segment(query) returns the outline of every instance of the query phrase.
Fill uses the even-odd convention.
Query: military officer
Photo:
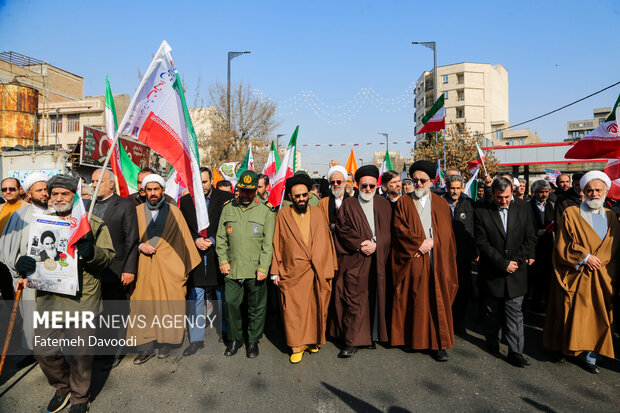
[[[223,207],[216,239],[216,252],[219,260],[221,272],[225,275],[225,304],[228,326],[228,341],[225,356],[233,356],[243,344],[243,333],[241,308],[245,293],[247,295],[247,339],[246,354],[248,358],[258,357],[258,341],[262,336],[265,322],[267,298],[267,276],[272,257],[272,241],[275,223],[275,214],[269,206],[262,202],[257,195],[258,175],[253,171],[244,171],[237,185],[239,197],[228,202]]]

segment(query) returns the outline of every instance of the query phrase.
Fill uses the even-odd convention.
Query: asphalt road
[[[483,337],[474,321],[467,335],[457,336],[455,347],[449,351],[450,362],[436,363],[428,354],[380,346],[375,350],[360,350],[352,359],[337,359],[338,348],[333,342],[323,346],[318,354],[305,354],[301,364],[290,365],[281,330],[270,323],[260,345],[260,356],[256,359],[246,359],[244,348],[233,357],[223,357],[224,345],[218,342],[214,330],[208,331],[205,349],[190,357],[183,357],[181,353],[187,343],[176,349],[168,359],[160,360],[155,358],[140,366],[133,365],[133,355],[126,356],[119,366],[110,371],[103,368],[103,361],[96,360],[92,389],[93,397],[91,412],[214,412],[265,412],[269,411],[326,412],[354,411],[358,412],[493,411],[523,411],[564,412],[571,411],[620,412],[620,361],[607,359],[600,362],[601,374],[590,374],[572,362],[554,363],[541,351],[540,338],[539,320],[530,320],[526,330],[526,354],[532,361],[532,366],[518,369],[505,362],[506,346],[501,346],[502,356],[498,358],[486,352]],[[53,392],[37,364],[18,371],[15,366],[18,357],[9,357],[7,367],[0,382],[0,412],[43,412]]]

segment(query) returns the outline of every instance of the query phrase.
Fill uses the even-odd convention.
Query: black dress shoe
[[[449,356],[447,352],[448,351],[441,349],[443,350],[433,350],[431,351],[431,355],[435,361],[442,362],[448,361],[449,360]]]
[[[523,367],[531,365],[531,362],[522,355],[524,354],[519,353],[509,352],[507,357],[507,361],[511,364],[517,367]]]
[[[161,347],[160,348],[157,357],[157,358],[161,359],[165,359],[166,358],[170,355],[171,347],[169,344],[165,344]]]
[[[238,350],[243,346],[243,342],[239,340],[233,340],[227,345],[226,350],[224,354],[226,356],[232,356],[237,353]]]
[[[154,353],[145,352],[141,352],[136,357],[133,362],[136,365],[144,364],[146,362],[151,358],[154,357]]]
[[[259,355],[259,351],[258,344],[257,342],[248,342],[246,348],[246,356],[249,358],[255,358]]]
[[[596,374],[600,373],[600,369],[595,364],[589,363],[586,361],[580,358],[579,358],[582,368],[590,373]]]
[[[67,405],[69,403],[71,394],[69,392],[63,395],[54,395],[50,401],[47,407],[47,413],[53,413],[58,412],[64,409]]]
[[[494,355],[498,355],[500,352],[499,342],[491,342],[487,341],[487,348],[488,352]]]
[[[184,356],[188,356],[192,355],[196,353],[198,349],[200,349],[204,348],[204,341],[196,341],[198,342],[193,342],[184,350],[183,355]]]
[[[339,358],[348,358],[352,356],[358,351],[358,347],[352,346],[345,346],[340,352],[338,355]]]

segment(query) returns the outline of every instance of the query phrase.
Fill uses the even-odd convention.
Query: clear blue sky
[[[190,104],[198,77],[206,96],[208,84],[226,80],[226,52],[249,50],[253,53],[233,60],[233,81],[242,81],[283,102],[305,91],[311,91],[327,105],[339,106],[354,100],[362,88],[371,88],[388,100],[402,95],[424,70],[432,69],[432,50],[410,44],[414,41],[436,41],[438,45],[438,65],[467,61],[505,65],[509,73],[510,120],[513,124],[561,106],[620,80],[618,45],[620,8],[619,0],[566,1],[472,2],[446,0],[433,3],[417,1],[213,1],[188,2],[178,1],[34,1],[0,0],[0,49],[12,50],[43,60],[85,77],[87,95],[103,95],[106,75],[110,76],[113,92],[132,95],[138,83],[137,69],[145,70],[163,38],[171,44],[176,66],[184,76]],[[343,124],[333,124],[320,118],[306,105],[294,114],[283,116],[277,133],[291,134],[296,124],[300,124],[299,144],[382,141],[379,131],[389,133],[391,141],[413,140],[413,106],[400,107],[396,113],[384,112],[371,105],[364,106],[354,118]],[[619,86],[563,111],[525,126],[537,132],[545,141],[558,141],[566,137],[566,120],[590,118],[594,107],[611,106],[620,92]],[[329,158],[345,161],[351,148],[302,148],[305,169],[324,171]],[[384,146],[356,148],[357,157],[369,161],[374,150],[384,150]],[[342,121],[345,110],[332,109],[333,120]],[[393,147],[408,153],[406,144]]]

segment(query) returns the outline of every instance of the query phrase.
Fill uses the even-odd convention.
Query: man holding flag
[[[49,203],[57,216],[75,218],[78,223],[68,243],[67,252],[78,255],[78,277],[80,288],[75,297],[48,292],[39,291],[37,295],[37,309],[40,313],[50,311],[91,312],[96,316],[102,311],[101,292],[101,284],[97,274],[112,263],[115,253],[109,231],[101,219],[94,217],[87,221],[78,186],[78,179],[70,175],[60,174],[52,177],[48,182]],[[84,348],[74,347],[68,363],[60,346],[39,346],[35,344],[35,357],[49,382],[56,390],[47,407],[47,412],[59,411],[71,401],[71,412],[87,412],[89,407],[89,390],[92,374],[93,354]],[[85,328],[66,327],[59,329],[47,328],[39,326],[35,330],[35,336],[39,336],[39,344],[56,339],[76,339],[80,337],[88,343],[88,336],[95,336],[95,329],[89,327]],[[14,268],[22,277],[18,282],[18,286],[26,287],[28,283],[26,276],[32,274],[36,269],[35,259],[25,255],[18,258]]]

